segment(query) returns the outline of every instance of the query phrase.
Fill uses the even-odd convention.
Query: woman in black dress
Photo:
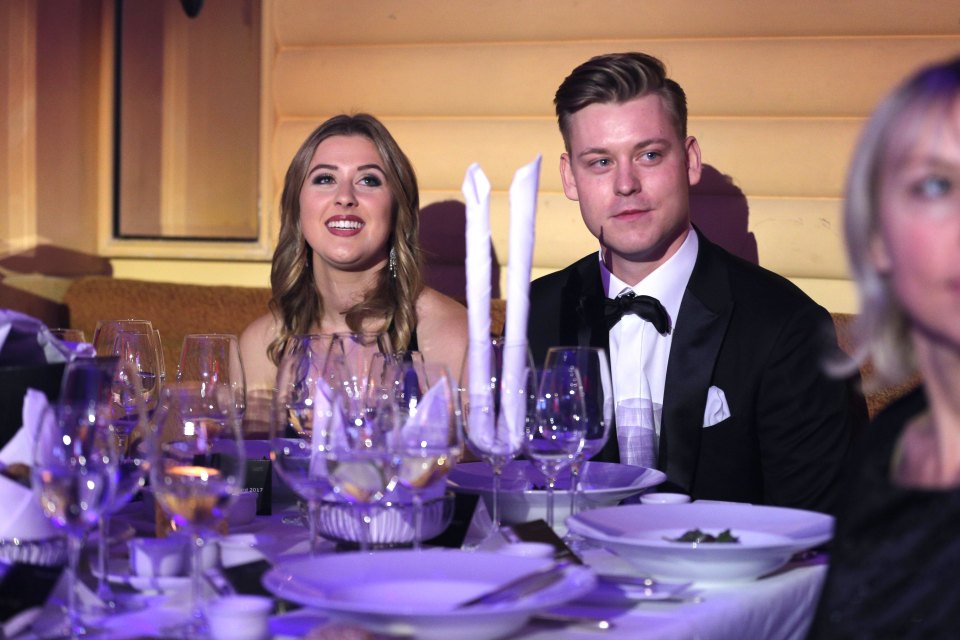
[[[862,302],[858,328],[859,346],[851,367],[871,358],[881,383],[900,383],[919,373],[923,385],[885,410],[864,435],[857,466],[853,467],[845,508],[839,516],[828,575],[810,637],[816,638],[960,638],[960,57],[917,71],[887,97],[872,116],[856,148],[846,189],[845,218],[846,244]]]

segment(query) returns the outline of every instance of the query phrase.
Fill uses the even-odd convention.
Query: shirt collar
[[[674,255],[639,282],[632,286],[619,279],[605,265],[600,251],[600,263],[601,279],[608,298],[614,298],[627,291],[632,291],[638,295],[647,295],[657,298],[667,311],[671,319],[671,324],[675,325],[683,295],[695,264],[698,252],[699,242],[696,231],[691,227],[684,241]]]

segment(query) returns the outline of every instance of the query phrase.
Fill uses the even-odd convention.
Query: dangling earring
[[[390,275],[395,279],[397,275],[397,256],[395,247],[391,247],[389,254],[388,267]]]

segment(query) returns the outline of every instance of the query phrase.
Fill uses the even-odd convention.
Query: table
[[[560,614],[608,619],[614,624],[608,636],[648,639],[702,639],[755,638],[792,640],[804,638],[813,615],[826,572],[827,555],[820,553],[792,563],[773,574],[751,582],[710,585],[692,585],[681,602],[630,601],[623,599],[595,602],[592,598],[568,604],[552,611]],[[185,595],[182,591],[142,597],[148,608],[136,612],[115,616],[103,621],[105,639],[116,640],[157,636],[160,624],[169,625],[186,618]],[[271,538],[265,554],[275,559],[291,553],[304,553],[307,548],[305,531],[299,526],[283,522],[282,514],[259,519],[248,529]],[[271,631],[275,640],[303,637],[309,630],[329,622],[319,610],[301,609],[271,618]],[[595,640],[604,633],[576,625],[533,621],[511,640],[542,640],[561,638]],[[595,550],[584,554],[587,563],[602,572],[622,572],[627,566],[624,561],[605,552]],[[28,633],[17,637],[32,638]]]

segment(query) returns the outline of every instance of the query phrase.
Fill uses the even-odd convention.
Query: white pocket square
[[[715,386],[711,386],[708,390],[707,395],[707,399],[703,422],[703,428],[714,426],[731,416],[723,390]]]

